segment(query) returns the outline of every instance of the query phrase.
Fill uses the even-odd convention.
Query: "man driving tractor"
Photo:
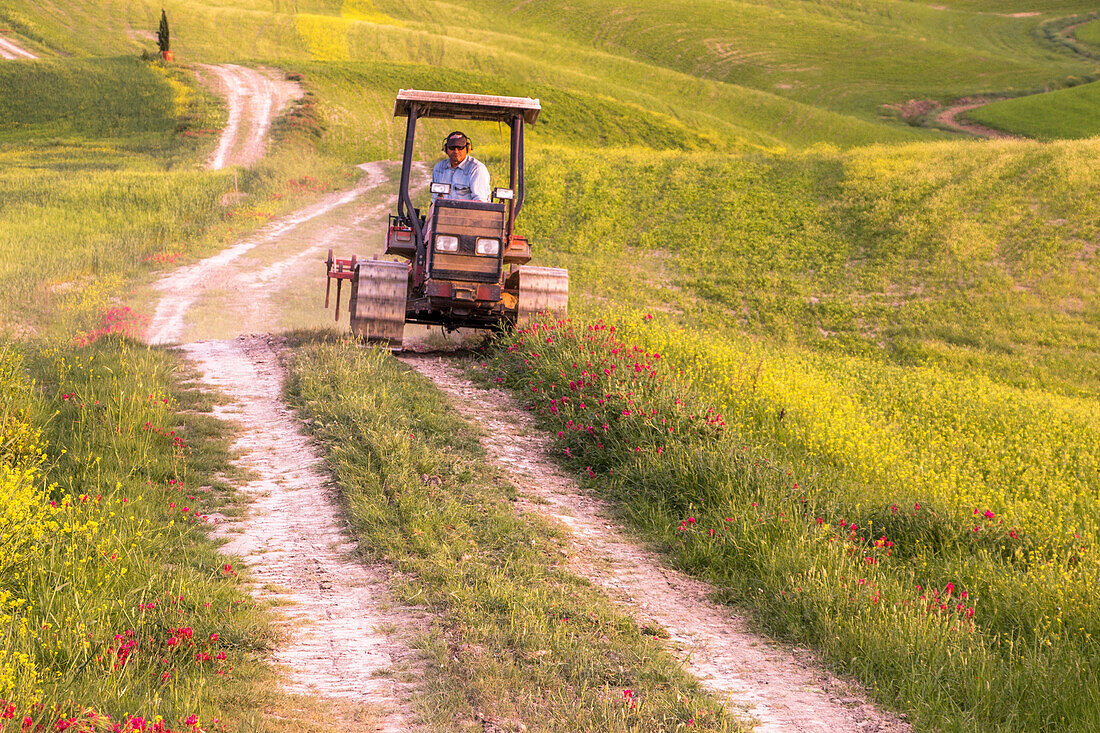
[[[444,141],[442,149],[448,158],[439,162],[433,167],[432,182],[450,184],[450,194],[433,194],[433,202],[440,196],[449,200],[462,200],[488,202],[490,197],[490,175],[485,165],[468,154],[471,148],[468,138],[462,131],[456,131],[449,134]]]
[[[525,201],[525,126],[534,124],[542,107],[538,99],[409,89],[401,89],[394,103],[394,116],[407,118],[396,212],[389,217],[385,254],[398,259],[336,259],[330,249],[326,265],[328,283],[336,279],[337,319],[343,280],[350,281],[350,326],[353,333],[369,342],[402,349],[405,326],[410,323],[442,327],[448,331],[460,328],[493,329],[529,323],[547,312],[564,319],[568,304],[568,272],[564,269],[531,265],[531,244],[514,228]],[[412,171],[418,165],[415,140],[418,121],[433,118],[497,123],[502,133],[507,125],[507,187],[491,190],[488,168],[470,156],[470,141],[462,131],[447,134],[441,147],[448,157],[433,167],[433,203],[424,214],[413,204]],[[330,305],[330,290],[326,288],[325,306]]]

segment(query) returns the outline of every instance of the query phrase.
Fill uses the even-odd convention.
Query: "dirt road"
[[[949,129],[979,137],[990,139],[1012,139],[1019,140],[1026,139],[1021,136],[987,127],[970,121],[960,120],[959,116],[967,112],[998,100],[994,99],[982,99],[964,98],[936,114],[935,121],[940,125]]]
[[[9,60],[33,60],[39,57],[31,52],[24,49],[15,43],[5,38],[0,37],[0,59]]]
[[[271,124],[290,102],[303,94],[299,85],[284,78],[280,71],[268,69],[259,70],[230,64],[226,65],[202,65],[202,81],[222,92],[228,107],[228,119],[219,139],[218,145],[207,164],[208,169],[218,170],[228,166],[251,166],[263,156]]]
[[[328,194],[314,204],[275,220],[247,238],[209,258],[167,273],[153,286],[160,296],[145,337],[149,343],[162,344],[201,339],[234,337],[241,334],[331,324],[333,312],[323,310],[325,271],[323,263],[329,247],[345,255],[367,256],[378,251],[393,196],[392,186],[385,186],[396,165],[378,162],[361,165],[362,177],[353,187]]]
[[[325,276],[322,262],[329,246],[345,254],[367,255],[376,250],[375,236],[384,229],[395,187],[386,185],[396,167],[388,162],[361,165],[362,176],[352,187],[326,195],[315,203],[272,222],[258,232],[210,258],[168,273],[154,286],[160,297],[145,338],[152,344],[186,342],[181,351],[195,364],[205,385],[226,395],[230,401],[218,415],[238,423],[241,431],[236,444],[241,463],[256,477],[240,488],[253,500],[244,519],[218,523],[229,540],[224,551],[243,557],[256,581],[255,594],[278,603],[285,640],[274,650],[273,661],[285,667],[284,690],[316,697],[324,708],[333,710],[332,729],[347,731],[414,731],[409,679],[418,678],[417,659],[405,641],[413,635],[416,618],[389,610],[383,575],[354,558],[355,544],[347,538],[329,476],[321,466],[318,452],[280,396],[284,376],[277,359],[277,338],[241,335],[330,323],[330,313],[322,309]],[[339,702],[356,706],[357,715],[341,719]]]
[[[152,342],[190,341],[182,349],[198,367],[205,383],[234,400],[223,414],[242,423],[242,462],[258,476],[243,489],[256,498],[247,519],[230,526],[241,534],[227,549],[245,556],[254,574],[266,585],[258,592],[290,603],[285,622],[290,641],[274,657],[288,666],[287,689],[335,698],[351,694],[367,677],[381,683],[363,687],[358,702],[384,710],[378,730],[402,730],[408,719],[407,690],[391,672],[415,664],[399,637],[376,632],[380,626],[399,629],[410,621],[386,616],[382,579],[347,556],[350,545],[340,535],[338,513],[312,448],[281,398],[281,376],[276,357],[278,337],[250,335],[308,323],[298,309],[310,311],[313,325],[324,324],[329,316],[321,307],[324,273],[320,261],[328,247],[368,256],[380,246],[385,216],[392,204],[396,164],[373,163],[363,166],[364,176],[357,185],[282,219],[218,255],[168,274],[158,286],[163,295],[148,333]],[[487,427],[487,451],[528,497],[520,511],[540,513],[561,524],[572,536],[571,570],[599,586],[628,613],[645,622],[655,621],[670,631],[670,643],[687,668],[735,712],[747,711],[762,732],[907,731],[905,724],[869,705],[856,687],[824,672],[809,653],[775,644],[751,632],[734,611],[708,602],[709,587],[668,569],[615,528],[604,506],[584,494],[549,461],[546,440],[506,395],[486,392],[468,383],[438,359],[410,356],[408,360],[463,406],[464,416]],[[339,614],[331,605],[349,604],[357,621]],[[295,293],[307,297],[296,306]]]
[[[353,556],[354,546],[345,535],[330,483],[314,447],[281,399],[283,374],[270,339],[236,336],[302,325],[320,325],[326,318],[320,307],[324,278],[321,262],[328,247],[364,254],[372,233],[383,230],[390,191],[380,189],[393,166],[377,163],[361,166],[362,176],[351,188],[330,193],[311,205],[278,219],[215,256],[166,274],[153,288],[160,296],[145,338],[152,344],[190,341],[181,349],[198,369],[204,384],[232,400],[220,415],[241,424],[236,448],[255,478],[240,488],[254,499],[245,518],[220,525],[228,529],[226,551],[243,557],[258,582],[253,589],[260,597],[276,600],[283,616],[284,641],[274,650],[274,662],[285,666],[284,689],[318,698],[334,712],[333,726],[340,730],[406,731],[412,729],[405,676],[415,677],[415,661],[401,633],[412,621],[385,610],[385,586],[379,573],[362,565]],[[253,164],[263,154],[271,122],[301,89],[281,80],[278,73],[233,66],[205,66],[204,72],[225,94],[230,116],[208,168]],[[339,720],[337,699],[370,711],[365,717]]]
[[[230,403],[215,410],[219,417],[239,423],[240,432],[234,447],[241,455],[240,462],[257,477],[240,488],[253,499],[245,520],[219,523],[229,541],[223,551],[244,559],[255,581],[255,596],[277,601],[284,640],[274,651],[273,661],[287,669],[284,685],[286,692],[353,702],[370,710],[367,716],[343,721],[336,714],[331,722],[340,730],[404,732],[413,729],[408,700],[412,692],[408,679],[416,679],[418,660],[403,640],[413,633],[414,618],[387,608],[386,573],[356,560],[356,544],[346,535],[329,475],[323,468],[318,450],[280,398],[284,374],[276,355],[276,340],[270,337],[243,337],[235,340],[196,342],[183,346],[183,352],[197,367],[204,383],[232,399]]]

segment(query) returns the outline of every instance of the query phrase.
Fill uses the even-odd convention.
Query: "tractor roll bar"
[[[398,200],[398,213],[399,219],[409,222],[414,232],[417,252],[417,266],[423,266],[426,258],[426,247],[422,224],[418,215],[412,204],[409,188],[416,124],[418,117],[418,108],[416,104],[412,104],[409,108]]]
[[[525,191],[524,131],[525,123],[535,123],[541,108],[539,100],[525,97],[510,97],[401,89],[398,93],[394,109],[394,117],[407,116],[407,124],[398,203],[398,216],[413,228],[417,249],[417,262],[422,265],[426,257],[426,247],[422,223],[412,204],[409,188],[416,124],[419,118],[444,118],[504,122],[511,128],[510,151],[509,186],[514,192],[513,200],[508,203],[507,234],[513,234],[514,223],[524,205]]]
[[[508,229],[509,234],[512,233],[514,221],[519,214],[523,206],[525,195],[524,127],[524,117],[517,114],[512,123],[511,160],[511,183],[514,193],[514,207],[510,207]]]

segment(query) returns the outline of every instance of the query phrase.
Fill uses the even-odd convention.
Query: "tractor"
[[[515,231],[515,223],[525,201],[524,154],[524,127],[535,122],[542,107],[537,99],[401,89],[395,101],[394,117],[407,117],[406,132],[396,214],[390,214],[384,254],[400,259],[335,259],[330,249],[326,263],[328,274],[325,304],[327,309],[332,280],[336,280],[336,317],[339,321],[341,282],[350,280],[350,327],[362,339],[401,349],[405,323],[437,325],[450,332],[458,328],[495,329],[526,322],[543,311],[562,318],[568,305],[568,272],[563,269],[527,265],[532,257],[530,243]],[[510,127],[509,187],[493,189],[490,202],[449,199],[449,183],[432,183],[433,200],[425,216],[415,207],[409,190],[417,121],[422,118],[494,121]]]

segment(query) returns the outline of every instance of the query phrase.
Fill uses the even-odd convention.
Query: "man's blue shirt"
[[[443,198],[454,200],[462,200],[489,201],[490,195],[490,180],[489,173],[485,165],[471,156],[467,156],[455,169],[451,167],[449,159],[445,159],[437,163],[433,168],[432,181],[439,183],[451,183],[451,193]]]

